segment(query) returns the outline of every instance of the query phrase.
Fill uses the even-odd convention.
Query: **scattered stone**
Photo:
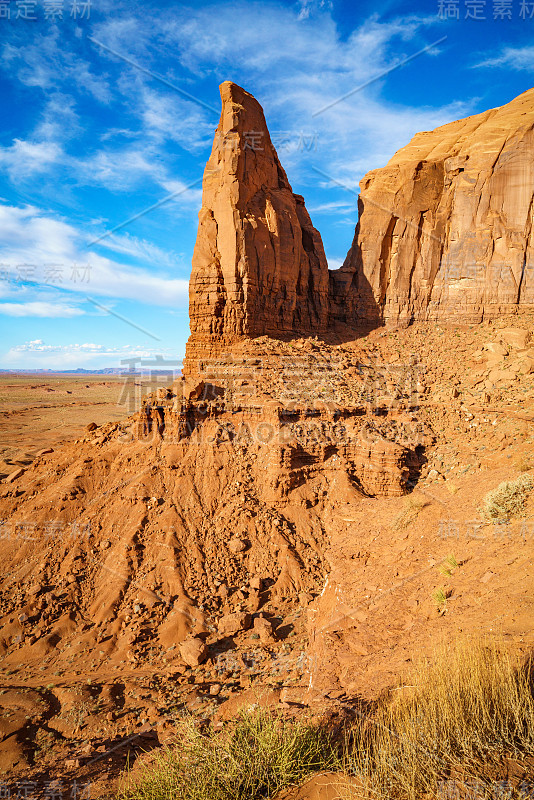
[[[251,614],[247,612],[238,612],[222,616],[218,624],[218,634],[223,637],[229,637],[246,630],[250,627],[252,620]]]
[[[525,349],[530,338],[530,333],[529,331],[517,328],[508,328],[500,331],[500,338],[507,344],[518,349]]]
[[[8,475],[8,477],[4,479],[6,483],[11,483],[15,481],[24,474],[25,470],[21,468],[20,468]]]
[[[274,638],[273,635],[273,627],[271,622],[262,616],[254,618],[254,623],[253,628],[255,633],[259,635],[260,642],[265,643],[272,642]]]
[[[246,545],[244,541],[236,537],[234,537],[229,541],[228,545],[229,549],[233,554],[237,554],[244,551],[246,549]]]
[[[299,686],[292,687],[286,686],[281,689],[280,694],[280,703],[290,705],[307,705],[307,701],[305,697],[306,691],[305,687],[297,687]]]
[[[193,638],[187,639],[179,645],[179,649],[180,655],[186,664],[191,667],[197,667],[207,658],[207,648],[203,640],[197,637]]]
[[[501,357],[507,356],[509,350],[505,346],[500,343],[494,342],[488,342],[484,347],[485,350],[494,355]]]

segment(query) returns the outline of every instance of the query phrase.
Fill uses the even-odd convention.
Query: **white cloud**
[[[25,85],[42,89],[45,101],[40,113],[36,110],[33,115],[37,118],[33,130],[14,139],[11,145],[0,147],[0,166],[13,182],[28,181],[38,175],[47,175],[64,182],[103,187],[113,192],[124,192],[148,183],[163,186],[173,180],[173,153],[165,150],[166,142],[178,143],[186,149],[197,151],[208,144],[213,127],[206,120],[206,112],[170,90],[149,86],[151,80],[125,63],[112,95],[108,79],[94,74],[89,63],[70,49],[68,39],[59,44],[57,30],[20,46],[10,43],[5,44],[2,51],[4,66]],[[127,103],[127,115],[131,128],[113,128],[98,135],[94,144],[81,150],[76,139],[84,133],[76,107],[81,104],[86,115],[86,102],[83,95],[87,92],[103,103],[110,104],[112,99]],[[125,36],[137,26],[137,20],[125,21],[111,25]],[[90,44],[95,50],[95,59],[105,65],[110,56],[95,44]],[[140,41],[137,28],[136,43]]]
[[[355,185],[367,170],[381,166],[419,130],[427,130],[473,112],[473,101],[450,103],[440,107],[413,107],[384,100],[380,93],[386,77],[370,84],[316,116],[312,115],[331,102],[364,84],[419,51],[438,37],[433,27],[439,22],[436,16],[410,15],[382,22],[377,14],[363,21],[348,37],[342,38],[331,16],[328,3],[313,2],[287,7],[274,3],[239,2],[218,4],[216,14],[212,5],[202,6],[186,16],[178,12],[168,20],[160,34],[162,40],[175,49],[183,65],[199,76],[209,67],[219,76],[239,82],[242,75],[247,75],[245,88],[254,93],[264,107],[270,129],[290,131],[295,139],[302,130],[314,131],[317,138],[317,151],[297,148],[280,155],[292,181],[303,185],[310,181],[310,164],[317,164],[326,171]],[[424,61],[435,54],[435,49],[421,55],[404,69],[415,73],[424,69]],[[234,35],[236,14],[239,18],[239,36]]]
[[[141,181],[151,180],[159,170],[147,157],[146,153],[135,144],[131,147],[118,150],[100,150],[84,158],[72,159],[71,163],[82,181],[87,185],[97,185],[106,187],[114,191],[124,191],[130,189]]]
[[[55,345],[47,344],[41,339],[36,339],[10,348],[2,357],[1,368],[66,370],[80,367],[100,369],[106,364],[111,367],[121,367],[121,362],[127,359],[152,360],[159,356],[172,363],[165,367],[171,369],[180,368],[175,358],[175,354],[167,350],[157,349],[139,345],[127,345],[120,347],[110,347],[93,343],[75,343],[63,345]]]
[[[15,317],[26,317],[69,318],[82,315],[84,312],[80,308],[60,302],[55,303],[51,302],[33,301],[23,303],[0,303],[0,314]]]
[[[354,207],[355,203],[354,201],[335,201],[331,202],[308,206],[308,210],[310,214],[314,213],[319,214],[330,214],[332,213],[337,214],[341,211],[349,211]]]
[[[155,144],[159,145],[167,141],[179,143],[188,150],[195,152],[209,144],[213,133],[213,119],[206,119],[206,112],[200,107],[171,91],[157,91],[145,85],[140,88],[139,101],[139,109],[145,132]]]
[[[12,181],[17,182],[38,174],[48,172],[60,162],[62,154],[61,148],[56,143],[51,141],[32,142],[15,138],[12,145],[7,147],[0,147],[0,168],[4,168]]]
[[[172,171],[165,163],[163,148],[164,134],[154,137],[155,141],[142,143],[136,133],[133,143],[120,147],[107,146],[84,155],[69,154],[66,149],[66,141],[76,133],[77,120],[74,114],[69,122],[67,106],[62,114],[53,114],[53,108],[48,109],[31,137],[27,139],[14,139],[12,145],[0,147],[0,169],[4,170],[13,183],[28,182],[41,175],[47,175],[51,178],[69,183],[75,180],[79,185],[104,187],[114,193],[130,191],[141,187],[146,188],[147,183],[161,187],[167,194],[183,190],[180,199],[180,205],[188,209],[199,206],[202,190],[192,191],[185,182],[173,176]],[[168,127],[172,128],[172,122],[168,119]],[[199,168],[199,179],[203,175]]]
[[[56,92],[48,95],[45,107],[33,133],[33,137],[36,141],[47,142],[64,141],[78,135],[81,129],[78,116],[75,110],[75,103],[73,98],[66,93]]]
[[[382,22],[377,14],[361,22],[348,37],[342,37],[332,17],[330,0],[301,0],[288,7],[278,2],[238,1],[150,11],[150,26],[142,9],[123,8],[120,17],[108,17],[94,24],[92,37],[195,96],[199,86],[198,78],[243,80],[264,106],[270,128],[297,131],[314,129],[320,146],[316,154],[303,149],[281,154],[291,179],[302,186],[310,179],[309,163],[318,162],[327,172],[355,183],[369,169],[381,165],[418,130],[431,128],[473,111],[473,103],[453,103],[437,108],[414,108],[385,101],[379,94],[385,78],[356,93],[314,118],[311,114],[396,64],[436,38],[432,27],[440,22],[435,15],[425,17],[412,14]],[[63,95],[81,93],[92,90],[93,96],[106,102],[116,99],[126,104],[125,127],[116,127],[95,137],[100,147],[73,155],[65,149],[66,133],[78,124],[71,105],[72,125],[66,123],[70,105],[65,101],[62,121],[54,124],[52,104],[33,134],[0,152],[0,162],[14,179],[47,172],[89,186],[100,186],[115,192],[131,191],[151,182],[170,192],[182,179],[173,175],[173,144],[195,154],[211,140],[216,116],[92,42],[88,43],[100,73],[84,58],[69,50],[70,42],[58,44],[58,33],[51,33],[25,48],[7,44],[3,50],[8,63],[23,82],[48,90],[61,84]],[[180,209],[197,210],[201,191],[185,193],[180,199]],[[405,69],[419,71],[430,54],[423,54]],[[113,91],[106,69],[114,76]],[[236,17],[240,28],[236,36]]]
[[[303,20],[308,18],[315,13],[326,10],[331,10],[333,6],[332,0],[299,0],[298,4],[300,11],[299,9],[298,19]]]
[[[188,294],[188,280],[170,276],[153,264],[151,269],[122,264],[104,257],[85,247],[89,237],[83,232],[63,221],[51,217],[40,210],[30,206],[24,208],[0,205],[0,246],[2,250],[2,270],[8,272],[10,278],[15,278],[30,266],[35,267],[33,277],[30,271],[28,278],[42,284],[82,295],[93,295],[132,300],[164,306],[182,306],[186,303]],[[124,252],[130,242],[131,255],[137,246],[137,257],[142,258],[142,246],[134,239],[118,237],[110,243]],[[146,253],[146,260],[151,261],[150,249]]]
[[[47,35],[40,35],[20,46],[10,43],[5,44],[2,53],[2,60],[24,85],[37,87],[48,91],[61,85],[69,85],[77,90],[85,91],[102,103],[108,103],[111,99],[111,90],[106,76],[93,74],[89,62],[70,50],[62,37],[59,27],[52,27]]]
[[[133,257],[134,259],[175,269],[179,268],[183,268],[183,262],[178,254],[165,251],[154,244],[146,240],[141,240],[127,233],[121,235],[116,233],[108,236],[99,243],[99,246],[113,251],[119,253]]]
[[[339,258],[331,257],[327,256],[328,268],[331,270],[336,270],[340,268],[344,262],[344,258]]]
[[[492,68],[497,67],[502,68],[507,67],[519,71],[523,70],[534,71],[534,46],[526,46],[517,48],[511,47],[503,47],[501,51],[497,56],[489,57],[475,65],[477,67],[485,67]]]

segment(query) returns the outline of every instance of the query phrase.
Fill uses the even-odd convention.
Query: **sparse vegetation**
[[[445,590],[442,588],[437,588],[432,594],[432,598],[436,606],[438,611],[442,611],[446,606],[447,596]]]
[[[301,720],[282,720],[279,716],[258,710],[243,715],[237,723],[218,733],[201,733],[192,721],[185,722],[178,746],[162,749],[136,780],[123,789],[119,800],[253,800],[274,797],[283,787],[303,781],[310,773],[328,770],[343,771],[363,787],[365,796],[381,799],[415,800],[438,796],[441,783],[455,777],[461,793],[453,796],[466,796],[476,783],[479,799],[494,796],[496,779],[506,777],[505,759],[525,760],[534,757],[534,706],[531,669],[495,642],[464,641],[435,653],[431,665],[420,663],[410,676],[410,686],[402,686],[388,698],[378,701],[373,710],[347,728],[345,740],[336,742],[328,732]]]
[[[254,710],[243,714],[236,724],[218,732],[211,730],[203,734],[192,719],[185,720],[179,738],[179,746],[164,748],[157,754],[153,763],[140,777],[121,792],[120,800],[222,800],[254,800],[258,798],[271,798],[284,787],[301,782],[311,773],[338,768],[341,764],[340,751],[327,731],[304,720],[287,720],[263,710]]]
[[[480,798],[494,796],[496,777],[505,777],[504,758],[529,759],[534,755],[534,708],[530,664],[526,667],[496,643],[464,641],[435,654],[431,666],[421,664],[410,679],[412,689],[389,702],[383,702],[372,717],[356,729],[350,766],[362,781],[369,797],[382,798],[396,797],[411,800],[425,796],[439,796],[441,782],[457,775],[457,791],[452,796],[469,797],[476,780]]]
[[[459,566],[457,561],[455,557],[451,553],[439,566],[439,570],[442,575],[449,577],[452,575],[452,571]]]
[[[525,502],[534,485],[532,476],[525,474],[513,480],[503,482],[495,489],[486,494],[483,500],[481,510],[483,515],[486,520],[499,523],[508,521],[511,517],[524,515],[524,510]]]
[[[517,470],[521,472],[526,472],[533,468],[533,461],[531,457],[524,455],[517,459],[514,465]]]

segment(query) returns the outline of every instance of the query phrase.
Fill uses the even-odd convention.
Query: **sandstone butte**
[[[238,338],[266,335],[322,333],[335,330],[342,324],[359,329],[382,323],[401,325],[420,318],[476,322],[534,302],[534,243],[532,226],[534,181],[534,88],[504,106],[416,135],[408,145],[397,152],[384,168],[371,171],[360,181],[359,216],[354,242],[341,269],[329,272],[320,235],[313,226],[301,196],[294,194],[270,139],[262,109],[251,95],[231,82],[221,84],[222,113],[204,178],[202,203],[190,285],[191,336],[187,348],[186,371],[196,357],[213,355]]]
[[[294,194],[270,139],[262,108],[252,95],[230,81],[221,84],[222,111],[211,154],[204,173],[202,208],[199,214],[198,234],[193,256],[190,290],[191,337],[187,347],[188,361],[198,353],[225,345],[243,336],[275,335],[294,332],[313,333],[326,330],[328,323],[328,268],[320,235],[313,226],[301,196]]]
[[[534,302],[534,233],[533,229],[534,163],[534,89],[530,89],[505,105],[414,136],[410,143],[396,153],[384,168],[371,171],[360,182],[359,219],[352,247],[342,268],[346,287],[338,302],[347,318],[403,324],[419,319],[477,322]]]

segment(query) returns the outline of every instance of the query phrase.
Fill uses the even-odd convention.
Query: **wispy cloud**
[[[157,256],[157,250],[145,250],[145,266],[134,266],[117,262],[85,248],[89,234],[61,220],[52,218],[41,210],[31,206],[21,208],[12,206],[0,205],[0,245],[2,249],[2,271],[16,280],[21,267],[35,266],[34,282],[42,283],[44,270],[47,266],[57,268],[49,270],[47,288],[53,287],[84,296],[88,294],[120,299],[129,299],[164,306],[184,306],[188,295],[188,280],[169,276],[162,266],[151,259]],[[125,236],[112,239],[111,244],[118,251],[130,249],[130,255],[143,260],[143,243]],[[86,269],[83,277],[78,274],[78,282],[69,279],[75,267],[80,274],[81,268]],[[165,266],[169,266],[173,258],[168,253]]]
[[[436,107],[413,107],[385,100],[380,93],[385,78],[356,93],[318,117],[312,118],[313,112],[368,81],[417,52],[436,39],[432,29],[438,17],[413,14],[383,21],[376,15],[364,20],[346,37],[342,37],[331,15],[328,3],[303,3],[299,6],[286,7],[273,3],[239,3],[235,4],[218,4],[216,15],[211,5],[200,8],[183,19],[178,12],[166,25],[160,39],[176,50],[183,65],[196,74],[201,74],[208,64],[219,75],[237,80],[246,75],[246,87],[257,94],[264,107],[270,127],[292,132],[295,140],[300,130],[312,128],[316,131],[317,149],[312,151],[301,148],[283,154],[284,164],[291,178],[305,184],[310,178],[309,166],[313,158],[320,161],[329,171],[340,174],[356,183],[368,169],[382,165],[419,130],[432,128],[472,112],[473,104],[468,101]],[[417,72],[424,68],[424,60],[435,55],[435,48],[431,53],[422,55],[406,68]],[[235,13],[239,16],[239,37],[235,36]]]
[[[76,306],[70,305],[60,301],[56,302],[31,301],[24,303],[0,303],[0,314],[15,317],[34,317],[57,318],[70,318],[83,315],[83,310]]]
[[[299,10],[298,19],[303,20],[308,19],[312,14],[326,10],[330,11],[333,7],[333,3],[332,0],[299,0],[298,4]]]
[[[383,20],[376,14],[364,20],[347,36],[342,36],[332,16],[332,3],[327,0],[303,0],[292,5],[239,0],[186,8],[150,9],[150,26],[146,26],[146,12],[134,6],[121,8],[121,16],[95,20],[90,36],[114,51],[122,51],[193,96],[206,97],[206,76],[213,90],[208,105],[217,104],[215,83],[221,78],[235,79],[257,94],[266,111],[270,127],[297,132],[313,127],[317,131],[318,159],[324,168],[356,183],[367,169],[381,165],[418,130],[437,126],[473,110],[469,102],[420,109],[386,101],[379,95],[383,81],[353,95],[313,120],[311,114],[417,52],[436,38],[432,32],[438,17],[413,14]],[[83,45],[60,40],[54,31],[31,45],[7,44],[4,49],[5,62],[23,83],[57,93],[57,107],[62,116],[55,121],[52,100],[37,129],[0,151],[0,161],[14,182],[38,174],[89,187],[102,187],[113,193],[136,192],[151,184],[172,192],[171,186],[190,183],[191,177],[177,174],[180,149],[195,156],[207,150],[215,125],[212,113],[193,102],[84,38]],[[106,124],[86,146],[76,151],[66,143],[78,123],[76,106],[84,93],[125,113],[106,115]],[[291,179],[305,185],[310,178],[309,165],[313,154],[303,148],[282,155]],[[191,213],[200,201],[200,192],[182,196],[179,207]],[[417,71],[427,55],[423,55],[408,68]],[[239,36],[234,24],[239,17]]]
[[[52,26],[48,34],[36,36],[33,41],[26,40],[20,44],[9,42],[5,44],[2,53],[2,60],[12,73],[16,74],[19,80],[27,86],[40,88],[47,91],[62,86],[71,86],[78,92],[85,92],[102,103],[109,103],[112,97],[110,84],[105,73],[98,74],[93,70],[89,61],[68,47],[62,38],[59,27]]]
[[[475,67],[498,68],[502,68],[506,67],[518,71],[523,70],[534,71],[534,46],[526,46],[524,47],[503,47],[498,55],[486,58],[475,65]]]
[[[54,369],[63,370],[80,367],[91,368],[101,368],[107,364],[111,367],[119,367],[122,361],[129,359],[147,360],[154,359],[158,354],[166,359],[171,360],[174,354],[165,350],[132,344],[119,347],[108,346],[89,342],[85,342],[62,345],[54,345],[48,344],[42,339],[35,339],[12,347],[2,357],[1,368]]]
[[[15,138],[12,145],[5,147],[0,147],[0,169],[4,169],[13,183],[44,173],[49,172],[60,163],[62,155],[61,148],[54,141],[27,141]]]
[[[348,211],[354,206],[353,202],[340,200],[309,206],[308,211],[315,214],[337,214],[341,211]]]
[[[121,235],[117,234],[113,234],[102,240],[101,246],[114,252],[129,256],[146,264],[155,264],[160,267],[164,267],[187,270],[188,266],[184,263],[184,259],[179,254],[166,251],[149,241],[142,240],[127,233]]]

